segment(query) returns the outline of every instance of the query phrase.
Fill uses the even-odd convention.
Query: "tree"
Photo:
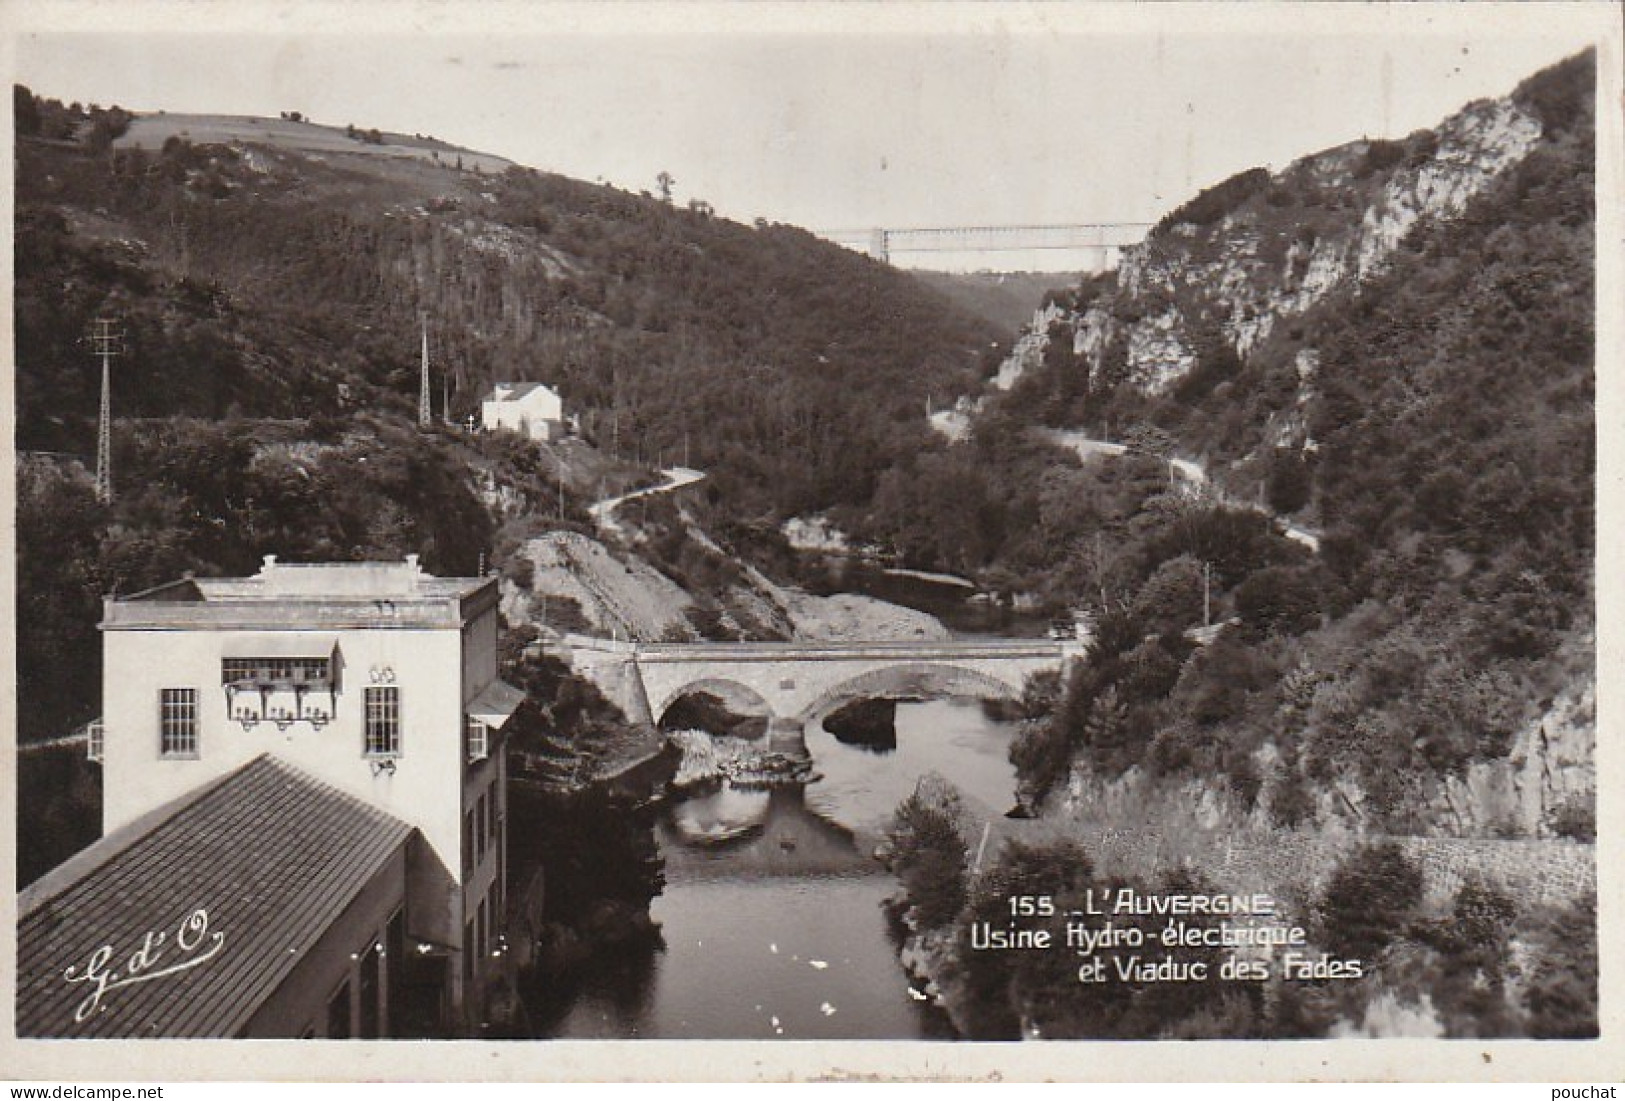
[[[1598,986],[1597,899],[1594,892],[1576,899],[1570,906],[1548,915],[1530,937],[1534,948],[1532,975],[1525,996],[1529,1017],[1529,1034],[1540,1039],[1589,1039],[1598,1036]]]
[[[916,931],[940,928],[955,919],[966,901],[966,843],[958,824],[962,801],[956,789],[938,777],[928,776],[922,779],[915,790],[896,810],[887,836],[889,845],[888,864],[901,881]]]
[[[1041,965],[1058,959],[1068,972],[1065,980],[1076,988],[1076,966],[1070,953],[1056,952],[1015,953],[975,950],[970,945],[971,923],[984,921],[1001,929],[1011,923],[1011,897],[1050,896],[1062,914],[1081,901],[1082,891],[1092,882],[1093,862],[1081,845],[1072,841],[1031,844],[1016,840],[1007,842],[994,863],[978,881],[964,917],[956,929],[956,971],[970,1038],[983,1040],[1019,1038],[1020,1019],[1015,987],[1021,956],[1034,956]],[[1037,975],[1028,975],[1023,985],[1030,997],[1043,997],[1043,990],[1052,986]],[[1026,924],[1035,928],[1048,922],[1029,919]],[[1058,943],[1065,943],[1058,929],[1055,936]]]
[[[18,136],[37,136],[40,132],[41,123],[39,110],[34,96],[28,88],[17,83],[14,87],[14,126]]]
[[[1197,624],[1203,615],[1204,565],[1189,555],[1181,555],[1161,563],[1139,591],[1132,606],[1134,614],[1151,634],[1178,631]]]
[[[1335,954],[1368,961],[1405,933],[1422,898],[1422,871],[1395,842],[1364,846],[1341,862],[1330,878],[1320,900],[1319,909],[1322,942]]]
[[[1277,448],[1271,453],[1266,476],[1266,497],[1271,508],[1278,514],[1290,514],[1298,511],[1309,503],[1313,486],[1310,466],[1303,451]]]
[[[1262,632],[1293,636],[1314,628],[1319,619],[1324,584],[1319,580],[1321,571],[1310,568],[1272,565],[1251,574],[1236,591],[1236,607],[1244,623]]]
[[[657,177],[658,193],[661,201],[669,205],[672,201],[672,189],[677,181],[669,172],[662,170]]]

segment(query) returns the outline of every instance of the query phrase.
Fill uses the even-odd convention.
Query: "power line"
[[[426,317],[422,322],[422,341],[420,395],[419,424],[420,428],[429,428],[432,422],[429,355]]]
[[[96,484],[95,490],[98,501],[104,504],[112,502],[110,375],[110,362],[112,357],[123,353],[122,334],[118,328],[116,319],[108,317],[95,318],[90,337],[95,354],[100,357],[102,369],[98,432]]]

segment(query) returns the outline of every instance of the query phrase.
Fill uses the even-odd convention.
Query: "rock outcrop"
[[[1038,312],[991,383],[1005,391],[1042,357],[1057,322],[1072,333],[1073,349],[1095,377],[1120,375],[1148,394],[1166,393],[1197,366],[1206,344],[1222,340],[1243,360],[1261,347],[1285,320],[1304,313],[1339,288],[1379,274],[1408,232],[1423,220],[1459,217],[1473,198],[1528,154],[1543,135],[1540,120],[1512,97],[1475,102],[1431,130],[1419,131],[1400,142],[1361,140],[1305,158],[1272,175],[1257,170],[1221,184],[1174,212],[1141,244],[1125,250],[1113,281],[1081,310],[1050,304]]]

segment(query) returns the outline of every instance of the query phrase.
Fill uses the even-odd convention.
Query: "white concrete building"
[[[506,772],[500,731],[524,696],[497,678],[497,579],[431,577],[409,556],[400,563],[285,565],[269,555],[258,575],[245,578],[187,578],[146,592],[107,599],[104,606],[103,845],[117,835],[123,848],[154,823],[180,821],[202,794],[242,784],[266,758],[350,805],[364,805],[404,825],[399,933],[411,954],[443,960],[443,1005],[453,1022],[476,1010],[492,966],[506,901]],[[316,932],[342,921],[343,897],[330,914],[304,914]]]
[[[506,429],[536,440],[553,440],[564,435],[565,417],[562,400],[557,392],[541,383],[533,382],[495,383],[492,390],[482,403],[482,422],[486,430]]]

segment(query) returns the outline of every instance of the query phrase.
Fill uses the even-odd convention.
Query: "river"
[[[853,556],[808,553],[803,557],[799,579],[803,586],[817,595],[854,592],[936,615],[955,638],[1008,637],[1038,637],[1046,633],[1050,618],[1039,612],[1018,611],[967,584],[955,584],[931,579],[931,575],[888,569]]]
[[[926,772],[937,772],[961,790],[973,822],[1000,814],[1013,803],[1014,774],[1006,753],[1015,726],[988,718],[976,702],[929,701],[898,704],[896,749],[882,752],[843,744],[821,729],[808,729],[807,743],[821,778],[805,786],[759,791],[724,789],[671,803],[654,828],[666,865],[667,887],[651,906],[664,946],[628,955],[613,969],[597,969],[537,1031],[557,1038],[870,1039],[951,1038],[944,1016],[914,990],[896,958],[897,943],[882,904],[896,887],[871,856],[893,810]]]

